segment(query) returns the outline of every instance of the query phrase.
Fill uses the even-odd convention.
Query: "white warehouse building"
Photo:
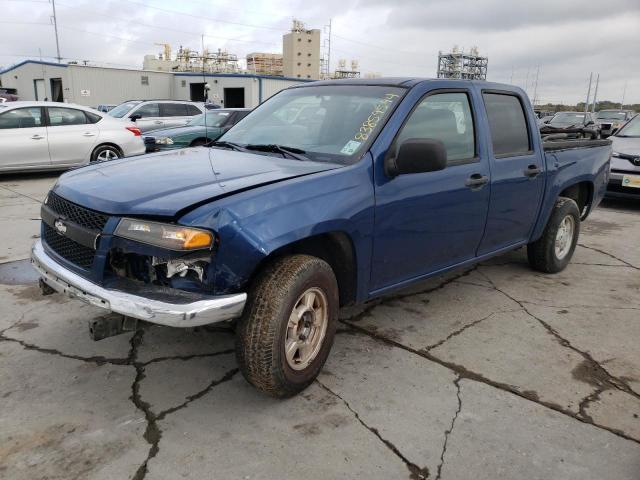
[[[250,74],[230,73],[166,72],[56,63],[33,60],[26,60],[0,72],[0,86],[18,94],[20,100],[38,100],[61,101],[93,107],[102,104],[118,104],[129,99],[168,99],[201,101],[205,100],[205,84],[209,85],[208,99],[226,108],[254,107],[281,90],[308,80],[303,79]]]

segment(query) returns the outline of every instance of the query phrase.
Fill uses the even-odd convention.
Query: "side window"
[[[467,93],[456,92],[454,93],[443,93],[430,95],[423,99],[414,110],[402,128],[395,141],[396,149],[404,141],[408,139],[432,139],[441,141],[444,145],[447,152],[447,161],[450,166],[463,161],[473,159],[475,155],[475,135],[473,118]]]
[[[165,103],[161,105],[162,117],[171,117],[188,116],[186,104],[174,103]]]
[[[88,123],[84,111],[67,108],[53,107],[47,107],[49,118],[49,122],[50,126],[57,126],[80,125]]]
[[[193,116],[198,115],[202,113],[196,106],[188,104],[186,104],[187,114],[188,115]]]
[[[135,115],[140,115],[141,118],[156,117],[160,117],[160,113],[159,104],[155,103],[150,103],[143,105],[130,114]]]
[[[16,109],[0,114],[0,129],[30,128],[43,126],[42,111],[38,106],[34,108],[22,108]]]
[[[485,108],[487,113],[493,146],[493,151],[495,156],[514,156],[527,154],[531,149],[530,141],[528,131],[524,110],[520,100],[517,96],[508,94],[488,93],[483,93]]]
[[[88,122],[89,123],[94,124],[100,121],[103,118],[99,115],[95,114],[91,112],[86,112],[87,111],[84,112],[87,118]]]
[[[245,117],[251,112],[249,111],[240,111],[238,112],[237,112],[235,117],[233,120],[234,123],[237,123]]]

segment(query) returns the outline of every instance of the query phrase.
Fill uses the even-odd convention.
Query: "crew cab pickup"
[[[457,80],[391,79],[314,82],[289,88],[270,98],[209,147],[196,147],[91,165],[63,174],[42,205],[42,235],[32,248],[32,263],[41,275],[43,294],[56,290],[122,316],[172,327],[190,327],[235,319],[238,364],[247,381],[274,397],[292,396],[305,388],[316,378],[332,347],[340,306],[367,301],[429,277],[525,246],[532,268],[550,274],[564,269],[573,255],[581,223],[602,198],[607,186],[611,148],[609,140],[541,141],[532,107],[522,89],[502,84]]]

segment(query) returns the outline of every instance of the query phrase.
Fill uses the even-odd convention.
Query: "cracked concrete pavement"
[[[250,387],[238,372],[233,352],[235,339],[228,325],[184,331],[154,326],[94,343],[88,336],[87,320],[105,313],[57,295],[41,297],[27,259],[30,245],[38,231],[39,203],[56,179],[51,175],[0,178],[0,477],[15,479],[212,479],[365,478],[493,479],[497,478],[640,479],[640,264],[640,202],[607,202],[585,223],[573,263],[559,275],[543,275],[529,270],[522,248],[471,268],[433,279],[370,304],[343,310],[334,349],[317,382],[296,398],[280,401],[265,397]]]

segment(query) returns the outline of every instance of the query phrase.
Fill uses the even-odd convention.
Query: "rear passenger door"
[[[161,116],[160,106],[159,103],[153,102],[143,104],[131,112],[129,116],[138,117],[135,121],[137,127],[143,132],[163,128],[164,124],[164,120]]]
[[[42,107],[26,107],[13,109],[0,113],[0,169],[24,166],[50,166],[50,161],[44,113]]]
[[[47,127],[50,157],[52,165],[75,165],[88,163],[93,147],[96,143],[99,131],[96,125],[86,116],[84,111],[76,109],[63,107],[46,107],[48,118],[48,123]]]
[[[514,92],[492,91],[483,91],[482,95],[489,127],[491,159],[491,198],[485,233],[478,252],[481,255],[499,250],[528,240],[537,217],[544,188],[544,162],[539,153],[535,152],[533,138],[535,126],[528,117],[523,99]]]
[[[185,125],[193,116],[190,116],[187,108],[187,104],[179,103],[160,103],[160,113],[165,127],[169,127]]]
[[[442,141],[447,152],[447,165],[444,170],[422,173],[405,174],[390,178],[385,175],[376,179],[375,229],[370,293],[375,295],[386,289],[468,260],[472,259],[483,235],[489,199],[489,167],[486,157],[481,152],[475,125],[472,97],[467,89],[429,91],[416,105],[397,134],[387,154],[393,155],[403,141],[409,139],[430,139]]]

